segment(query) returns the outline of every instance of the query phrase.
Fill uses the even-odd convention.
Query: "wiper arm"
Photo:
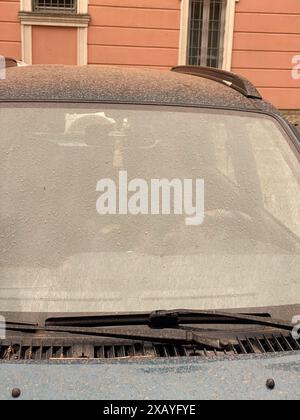
[[[118,339],[124,339],[134,341],[144,341],[153,343],[176,344],[194,344],[201,345],[207,349],[224,350],[227,348],[228,344],[227,342],[217,339],[205,337],[196,329],[185,329],[184,327],[173,329],[154,330],[147,327],[139,330],[131,330],[123,327],[119,328],[78,327],[50,326],[35,326],[23,324],[18,325],[14,323],[7,323],[7,330],[12,331],[20,331],[30,333],[46,332],[53,333],[63,333],[88,336]]]
[[[117,314],[107,315],[103,314],[86,316],[56,317],[47,319],[45,325],[48,326],[68,326],[89,327],[135,325],[147,325],[151,328],[155,329],[172,328],[177,328],[181,325],[186,324],[226,324],[257,325],[291,331],[295,326],[284,321],[271,318],[269,314],[251,314],[233,313],[217,311],[210,311],[192,310],[178,309],[176,310],[161,310],[152,312],[132,314]]]

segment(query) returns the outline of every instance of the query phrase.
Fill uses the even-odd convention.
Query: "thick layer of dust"
[[[70,101],[74,102],[81,101],[95,101],[123,103],[137,103],[175,105],[188,105],[256,109],[261,107],[266,110],[276,111],[269,104],[260,100],[251,100],[227,86],[207,79],[172,72],[155,70],[144,70],[129,68],[98,66],[79,67],[75,66],[51,66],[32,66],[8,69],[6,79],[0,81],[0,101]]]

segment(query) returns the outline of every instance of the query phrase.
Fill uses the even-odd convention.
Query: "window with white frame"
[[[192,65],[198,65],[222,68],[223,64],[224,48],[224,43],[225,25],[227,0],[189,0],[189,17],[187,47],[187,64]]]
[[[58,12],[75,13],[76,11],[76,0],[32,0],[32,10],[36,12]]]

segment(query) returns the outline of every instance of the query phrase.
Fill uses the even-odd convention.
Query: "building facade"
[[[30,64],[53,63],[82,65],[87,64],[133,66],[166,69],[178,64],[206,65],[227,69],[246,76],[256,85],[263,95],[281,109],[287,110],[297,118],[297,114],[300,109],[300,0],[122,0],[0,0],[0,54],[21,59]]]

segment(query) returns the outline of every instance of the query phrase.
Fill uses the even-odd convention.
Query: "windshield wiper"
[[[226,350],[229,345],[229,341],[212,337],[205,336],[206,332],[203,328],[197,327],[192,327],[191,324],[227,324],[257,325],[291,331],[295,326],[282,321],[273,319],[267,314],[260,314],[254,315],[213,311],[175,310],[169,311],[156,311],[148,313],[136,314],[128,314],[102,315],[48,318],[44,325],[37,325],[19,324],[7,322],[6,327],[8,331],[18,331],[26,333],[48,333],[71,334],[89,336],[100,338],[125,339],[126,340],[144,341],[154,343],[181,344],[197,344],[209,349]]]
[[[147,325],[151,328],[156,329],[173,328],[177,328],[181,325],[186,324],[226,324],[257,325],[291,331],[295,326],[284,321],[271,318],[269,314],[251,314],[233,313],[217,311],[208,311],[194,310],[178,309],[176,310],[160,310],[151,312],[134,314],[120,313],[109,315],[103,314],[95,315],[56,317],[48,318],[45,323],[46,326],[65,326],[90,327],[134,325]]]
[[[222,350],[226,350],[230,342],[216,338],[205,337],[198,329],[193,330],[192,328],[186,329],[183,327],[172,329],[154,330],[144,326],[144,328],[136,329],[121,327],[110,328],[96,327],[46,326],[36,326],[25,324],[17,324],[7,322],[6,327],[7,331],[17,331],[27,333],[58,333],[81,335],[100,338],[107,338],[156,343],[173,344],[195,344],[200,345],[208,349]]]

